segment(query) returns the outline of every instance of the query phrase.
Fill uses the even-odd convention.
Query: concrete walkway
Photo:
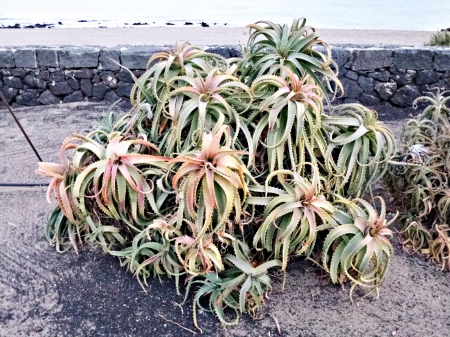
[[[55,204],[49,205],[45,200],[45,188],[0,187],[0,337],[57,336],[137,336],[193,336],[179,325],[195,331],[192,321],[192,302],[187,303],[182,310],[173,303],[182,301],[182,296],[176,295],[174,281],[166,278],[149,280],[148,294],[143,293],[136,279],[119,265],[119,260],[87,247],[77,256],[72,251],[60,256],[46,241],[43,228]],[[245,315],[236,327],[222,327],[212,314],[200,312],[198,317],[205,336],[229,337],[278,336],[277,321],[283,336],[302,337],[355,336],[438,336],[448,336],[450,309],[450,280],[447,273],[443,273],[422,258],[408,255],[397,248],[387,279],[380,290],[380,298],[362,297],[362,293],[356,291],[354,305],[349,300],[348,289],[332,285],[310,263],[294,262],[290,265],[285,291],[281,289],[282,278],[273,277],[274,287],[256,321]],[[93,127],[101,117],[105,106],[85,103],[16,109],[18,116],[44,160],[56,162],[59,145],[70,133]],[[2,129],[0,140],[0,182],[43,182],[34,175],[37,160],[5,109],[0,109],[0,125]]]
[[[149,28],[109,28],[103,29],[95,28],[39,29],[0,29],[0,47],[29,46],[60,46],[64,45],[85,46],[102,46],[109,47],[119,45],[172,45],[176,42],[187,41],[195,45],[234,45],[246,43],[248,36],[248,29],[241,27],[151,27]],[[423,31],[362,30],[325,29],[318,29],[318,33],[321,39],[331,44],[358,44],[421,46],[428,41],[433,32]]]

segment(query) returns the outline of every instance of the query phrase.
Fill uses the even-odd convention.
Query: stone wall
[[[120,67],[119,63],[131,70],[138,78],[145,70],[149,57],[157,51],[166,50],[170,47],[151,46],[128,47],[107,48],[77,47],[39,48],[35,47],[0,50],[0,90],[13,106],[29,106],[87,101],[96,102],[104,101],[112,102],[122,98],[127,102],[133,83],[132,75]],[[393,47],[377,48],[342,46],[332,46],[333,57],[339,66],[339,75],[345,90],[344,96],[338,99],[337,103],[359,102],[377,110],[381,119],[393,119],[406,116],[414,111],[411,107],[412,101],[429,89],[435,87],[450,89],[450,49],[434,47],[413,48]],[[235,46],[207,47],[207,51],[216,53],[226,57],[234,57],[240,54]]]
[[[394,119],[416,113],[412,106],[413,101],[434,87],[438,87],[444,90],[450,89],[450,48],[427,47],[419,48],[394,47],[390,48],[361,48],[339,47],[335,46],[332,51],[334,59],[339,67],[339,77],[344,87],[345,95],[339,99],[337,103],[361,103],[378,111],[380,119]]]
[[[129,69],[138,77],[144,73],[150,56],[158,51],[170,49],[169,47],[153,46],[135,47],[93,48],[88,47],[46,48],[24,48],[0,50],[0,90],[12,106],[31,106],[88,101],[93,102],[113,102],[121,98],[125,101],[129,101],[130,92],[134,82],[129,72],[120,67],[119,63]],[[237,48],[223,47],[207,48],[207,51],[218,53],[226,57],[234,57],[238,56]]]

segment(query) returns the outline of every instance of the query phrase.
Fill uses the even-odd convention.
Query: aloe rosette
[[[327,236],[323,244],[322,257],[324,269],[330,273],[333,283],[342,282],[344,277],[348,278],[353,284],[351,293],[356,285],[377,289],[385,277],[393,252],[393,248],[391,242],[392,230],[387,227],[395,220],[396,216],[387,222],[385,204],[382,198],[377,197],[381,205],[381,210],[379,214],[368,202],[362,199],[355,199],[351,201],[341,199],[337,202],[344,206],[344,210],[337,209],[333,216],[340,225],[332,229]],[[332,244],[336,247],[329,259],[329,255]]]

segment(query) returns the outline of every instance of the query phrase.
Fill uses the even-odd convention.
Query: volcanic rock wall
[[[32,106],[87,101],[96,102],[113,102],[119,99],[128,100],[133,83],[133,79],[129,72],[118,64],[130,69],[137,78],[144,73],[150,56],[156,52],[169,49],[171,46],[122,46],[110,48],[78,47],[64,47],[44,48],[34,47],[0,50],[0,90],[12,106]],[[414,99],[435,86],[444,89],[450,89],[450,49],[439,47],[406,48],[402,47],[372,47],[332,46],[333,57],[339,68],[339,77],[345,89],[344,95],[337,99],[336,103],[347,103],[358,102],[377,110],[381,119],[394,119],[404,117],[414,112],[411,106]],[[238,48],[234,46],[206,47],[207,52],[217,53],[227,58],[239,56]]]

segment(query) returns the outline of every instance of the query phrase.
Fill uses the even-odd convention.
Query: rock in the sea
[[[201,22],[201,27],[209,27],[209,25],[207,23],[203,22]]]
[[[191,22],[185,22],[184,25],[193,25],[193,23]]]

